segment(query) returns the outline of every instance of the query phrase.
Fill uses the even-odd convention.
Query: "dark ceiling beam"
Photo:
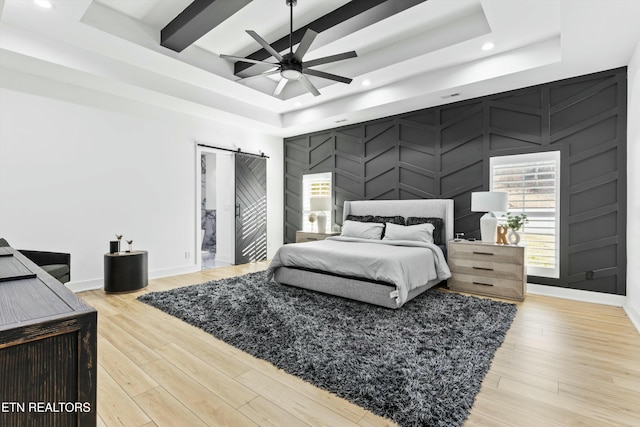
[[[161,30],[161,45],[177,52],[180,52],[234,14],[253,0],[195,0],[175,18]]]
[[[325,39],[334,40],[369,26],[416,5],[422,3],[427,0],[353,0],[293,32],[292,41],[293,45],[298,44],[308,28],[318,33],[322,33],[335,32],[335,37],[329,37]],[[270,45],[277,51],[282,52],[289,48],[289,27],[285,35]],[[272,56],[264,49],[260,49],[247,56],[247,58],[263,61]],[[237,61],[234,66],[234,74],[238,74],[254,65]],[[294,25],[295,23],[295,7],[294,9]]]

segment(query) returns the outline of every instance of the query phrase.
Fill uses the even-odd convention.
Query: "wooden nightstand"
[[[319,233],[319,232],[296,231],[296,243],[310,242],[312,241],[323,240],[328,237],[333,236],[339,235],[341,234],[338,232]]]
[[[457,242],[451,241],[448,244],[448,262],[452,275],[448,282],[448,288],[455,290],[521,301],[525,299],[526,288],[526,281],[525,246],[500,245],[488,243],[464,241]]]

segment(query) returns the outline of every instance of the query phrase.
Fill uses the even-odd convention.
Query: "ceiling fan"
[[[349,84],[353,79],[309,68],[358,56],[355,51],[351,51],[307,61],[303,61],[304,56],[312,44],[318,33],[310,29],[306,30],[295,52],[293,52],[292,36],[293,32],[293,7],[297,4],[297,0],[286,0],[286,4],[290,7],[289,53],[282,55],[254,31],[250,30],[245,31],[254,39],[270,54],[279,62],[275,63],[222,54],[219,56],[225,59],[250,63],[266,65],[277,68],[252,76],[242,78],[236,81],[243,81],[273,75],[279,73],[282,78],[273,92],[273,96],[278,96],[282,91],[288,82],[298,80],[305,86],[307,90],[315,96],[321,95],[318,90],[306,76],[309,75]]]

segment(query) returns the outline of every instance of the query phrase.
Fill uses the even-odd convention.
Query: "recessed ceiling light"
[[[367,79],[366,79],[364,80],[363,80],[361,84],[363,85],[361,86],[369,86],[371,83],[371,81]]]
[[[47,0],[34,0],[34,3],[38,6],[44,8],[49,9],[53,8],[53,4],[51,1]]]
[[[302,102],[299,101],[295,101],[294,104],[294,106],[298,107],[302,106]]]
[[[492,42],[486,42],[486,43],[482,45],[482,50],[487,51],[493,49],[495,46],[496,45]]]

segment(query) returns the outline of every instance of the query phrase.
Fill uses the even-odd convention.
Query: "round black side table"
[[[104,254],[104,291],[107,293],[120,293],[136,291],[145,288],[148,284],[148,256],[147,251],[134,251],[130,252],[109,254]]]

